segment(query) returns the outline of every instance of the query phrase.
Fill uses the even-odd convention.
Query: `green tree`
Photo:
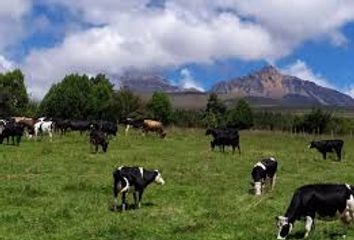
[[[0,73],[0,114],[7,115],[19,114],[23,114],[26,110],[29,100],[28,96],[24,82],[24,75],[20,70],[16,69],[16,70],[5,73]]]
[[[249,105],[245,100],[242,99],[238,101],[236,106],[229,110],[227,114],[227,124],[230,125],[234,126],[240,129],[247,129],[253,126],[253,114],[251,109]]]
[[[104,75],[100,74],[95,77],[91,78],[85,75],[72,74],[66,76],[60,83],[53,85],[44,98],[39,107],[39,112],[43,115],[54,117],[74,119],[112,119],[113,111],[112,112],[113,96],[113,86]]]
[[[151,115],[152,118],[157,119],[161,121],[165,124],[166,124],[170,123],[172,115],[172,106],[170,101],[168,97],[165,93],[159,92],[155,92],[152,96],[152,97],[147,104],[147,109]]]
[[[111,84],[104,74],[98,74],[97,76],[90,79],[92,83],[91,88],[91,95],[92,93],[91,100],[92,98],[91,112],[90,117],[94,119],[100,119],[113,120],[114,118],[114,112],[112,112],[113,104],[113,84]]]
[[[128,117],[135,117],[137,116],[139,111],[142,111],[142,107],[143,107],[142,101],[139,96],[135,95],[130,91],[128,90],[124,89],[114,93],[113,100],[113,110],[115,114],[116,119],[120,120],[124,120]]]
[[[317,133],[321,134],[325,132],[331,124],[333,117],[331,113],[326,111],[326,112],[319,108],[318,109],[314,109],[309,113],[304,115],[303,120],[303,126],[305,130],[309,133]]]
[[[224,122],[224,115],[226,111],[226,107],[224,103],[219,99],[217,94],[212,92],[209,96],[206,108],[204,117],[203,119],[204,125],[209,126],[207,127],[222,125]]]

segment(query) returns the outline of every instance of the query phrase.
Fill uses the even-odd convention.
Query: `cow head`
[[[205,135],[210,135],[214,132],[213,131],[212,129],[207,129]]]
[[[276,216],[277,226],[278,231],[277,238],[279,240],[286,239],[286,238],[290,233],[291,232],[293,227],[292,223],[289,223],[288,218],[283,216],[278,216],[277,218]]]
[[[256,196],[260,196],[261,194],[262,186],[262,182],[255,182],[254,184],[254,188],[255,194]]]
[[[316,146],[316,145],[315,141],[311,141],[309,145],[308,146],[309,149],[315,148]]]
[[[162,177],[160,172],[158,171],[160,170],[155,170],[156,176],[154,181],[158,184],[164,185],[165,183],[164,179]]]

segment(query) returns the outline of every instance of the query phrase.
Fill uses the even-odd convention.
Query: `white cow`
[[[34,131],[35,139],[37,139],[38,135],[41,134],[48,134],[50,138],[50,141],[52,141],[53,129],[53,122],[51,121],[40,121],[36,123],[35,123],[34,127]]]

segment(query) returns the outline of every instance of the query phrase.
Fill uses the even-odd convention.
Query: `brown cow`
[[[158,121],[147,119],[145,119],[143,123],[143,132],[144,134],[148,132],[157,132],[161,138],[164,138],[166,136],[166,132],[164,132],[162,123]]]
[[[15,122],[21,125],[26,128],[30,138],[31,138],[34,132],[34,125],[39,121],[36,119],[25,117],[11,117]]]

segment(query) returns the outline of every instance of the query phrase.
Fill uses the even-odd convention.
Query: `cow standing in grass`
[[[329,218],[339,218],[342,222],[345,229],[344,237],[349,224],[353,223],[354,217],[354,191],[353,187],[347,184],[315,184],[313,185],[306,185],[299,188],[295,191],[290,204],[284,216],[280,216],[276,217],[278,230],[277,239],[284,239],[289,235],[293,228],[296,220],[305,219],[305,233],[304,238],[308,237],[314,222],[316,216],[328,219]]]
[[[126,124],[125,135],[128,135],[128,132],[131,127],[137,128],[139,129],[140,127],[143,131],[143,133],[144,135],[149,132],[155,132],[162,138],[164,138],[166,136],[166,132],[164,130],[163,124],[159,121],[148,119],[136,119],[128,118],[123,122]]]
[[[146,187],[153,182],[163,185],[165,182],[158,170],[148,170],[141,167],[126,167],[122,166],[114,170],[113,175],[113,193],[114,201],[113,210],[117,210],[118,200],[117,201],[118,194],[122,194],[122,211],[126,210],[127,206],[127,202],[126,198],[129,190],[133,187],[134,192],[133,194],[136,208],[140,208],[140,201],[141,203],[143,193]]]
[[[253,182],[252,184],[254,185],[255,195],[261,195],[262,191],[265,187],[266,181],[270,181],[271,185],[271,189],[273,190],[275,185],[276,179],[276,173],[278,164],[275,158],[271,157],[267,159],[264,159],[254,165],[251,175],[252,175]]]
[[[53,131],[53,122],[51,121],[39,121],[35,123],[34,128],[34,133],[35,139],[37,139],[39,135],[48,134],[50,138],[50,141],[52,141]]]
[[[101,130],[99,128],[97,125],[93,125],[91,130],[90,133],[90,143],[95,146],[95,151],[97,154],[98,150],[98,149],[99,144],[102,148],[103,152],[106,152],[108,147],[109,142],[108,141],[105,133]]]
[[[312,141],[309,146],[310,149],[315,148],[322,154],[324,160],[325,158],[326,160],[327,153],[335,152],[337,154],[338,160],[339,161],[341,160],[342,154],[342,150],[344,143],[344,141],[340,139],[335,139],[337,140],[328,140]]]
[[[239,155],[240,153],[241,155],[240,144],[240,139],[238,130],[234,128],[230,128],[224,127],[226,128],[217,128],[207,129],[206,134],[207,135],[212,135],[213,139],[210,143],[211,149],[214,150],[215,146],[219,146],[220,150],[225,151],[225,146],[231,146],[233,150],[233,154],[234,153],[236,148],[238,148]]]
[[[9,122],[5,124],[7,125],[0,125],[0,144],[2,144],[4,139],[6,138],[7,140],[7,144],[9,144],[9,139],[11,136],[13,145],[15,145],[15,143],[18,147],[23,135],[24,130],[23,126],[14,122]],[[15,137],[16,139],[16,144],[15,141]]]

